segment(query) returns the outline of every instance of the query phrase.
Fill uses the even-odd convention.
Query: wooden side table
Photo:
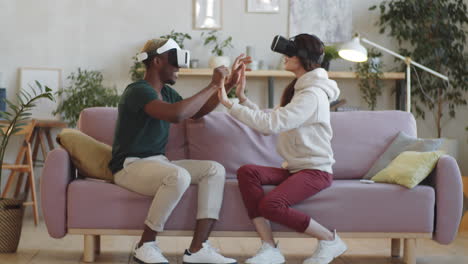
[[[47,152],[55,148],[54,142],[51,135],[51,129],[56,128],[67,128],[67,123],[61,121],[53,120],[46,120],[36,119],[35,121],[36,123],[32,137],[34,141],[33,146],[33,156],[32,158],[35,165],[36,165],[38,161],[37,157],[40,146],[42,154],[44,161],[47,156]]]

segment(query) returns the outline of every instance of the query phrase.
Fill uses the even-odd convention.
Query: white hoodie
[[[332,166],[335,162],[331,146],[332,132],[330,121],[330,102],[338,98],[340,91],[335,81],[329,79],[326,70],[319,68],[305,74],[298,79],[294,87],[295,93],[290,103],[283,107],[279,107],[270,112],[266,112],[259,110],[258,106],[247,99],[242,105],[235,103],[229,111],[230,114],[240,121],[253,129],[265,134],[279,134],[277,145],[277,151],[284,159],[283,167],[293,173],[305,169],[314,169],[332,173]]]

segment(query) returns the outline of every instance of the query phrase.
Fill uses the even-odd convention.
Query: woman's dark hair
[[[298,57],[303,68],[308,72],[320,67],[322,56],[324,52],[324,45],[321,40],[317,37],[313,35],[305,34],[300,34],[294,37],[294,43],[298,51]],[[281,98],[280,105],[283,107],[290,103],[294,95],[294,87],[298,79],[294,79],[284,90]]]

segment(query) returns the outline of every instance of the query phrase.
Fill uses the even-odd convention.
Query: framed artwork
[[[247,0],[247,12],[254,13],[278,13],[279,11],[279,0]]]
[[[193,0],[193,29],[222,29],[222,0]]]
[[[305,33],[317,35],[324,43],[333,43],[349,41],[352,37],[352,4],[351,0],[329,0],[325,1],[321,0],[290,0],[289,5],[289,36],[291,37],[301,33]]]
[[[24,67],[20,69],[20,90],[31,91],[31,87],[37,88],[35,82],[36,80],[44,86],[48,86],[52,91],[54,95],[62,86],[62,73],[61,69],[45,68],[34,68]],[[57,120],[61,119],[59,115],[53,115],[52,113],[57,107],[59,103],[59,98],[55,97],[55,102],[47,99],[40,99],[36,102],[36,106],[32,112],[32,118],[38,119]]]

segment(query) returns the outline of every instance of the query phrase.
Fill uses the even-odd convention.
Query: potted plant
[[[82,70],[80,67],[77,72],[73,72],[66,78],[70,81],[70,85],[64,89],[60,89],[57,93],[58,96],[65,97],[59,104],[57,108],[53,113],[54,114],[58,113],[68,122],[71,127],[75,127],[82,110],[89,107],[106,106],[117,106],[120,99],[116,88],[108,88],[103,86],[103,76],[101,72],[97,71]]]
[[[468,77],[468,57],[465,49],[467,36],[466,29],[468,25],[467,6],[463,1],[453,0],[446,0],[432,1],[424,0],[418,1],[393,0],[381,2],[379,6],[380,18],[377,23],[380,28],[380,33],[384,34],[386,29],[390,29],[389,35],[397,39],[400,46],[400,53],[409,56],[414,60],[428,67],[449,77],[450,84],[428,73],[418,71],[415,67],[413,73],[416,78],[412,78],[412,104],[416,116],[425,119],[427,112],[434,114],[435,125],[437,129],[436,134],[439,139],[442,135],[442,127],[443,119],[455,118],[458,107],[467,105]],[[369,10],[374,10],[378,6],[372,6]]]
[[[132,57],[133,63],[131,67],[130,72],[131,80],[135,82],[144,78],[144,75],[146,71],[146,69],[143,63],[138,61],[136,55]],[[168,38],[170,38],[174,40],[180,47],[182,50],[184,47],[184,41],[187,39],[193,39],[190,35],[186,33],[178,32],[171,30],[172,31],[168,34],[160,36],[160,38],[170,39]]]
[[[34,107],[37,100],[44,98],[54,101],[51,88],[44,87],[36,80],[36,87],[31,87],[33,93],[22,91],[17,97],[17,102],[14,103],[6,99],[4,99],[10,110],[0,111],[0,117],[4,119],[0,126],[1,143],[0,148],[0,191],[2,190],[1,183],[4,155],[11,135],[13,135],[26,125],[28,119],[31,115],[31,111]],[[0,253],[14,253],[17,249],[21,233],[23,212],[24,212],[23,204],[23,200],[0,198]]]
[[[214,45],[214,46],[211,52],[214,56],[211,57],[209,61],[209,68],[215,68],[222,65],[229,67],[230,65],[230,59],[228,56],[224,56],[225,54],[225,49],[233,48],[232,41],[232,37],[230,36],[223,40],[221,38],[216,30],[213,30],[207,33],[203,32],[202,31],[201,36],[204,40],[203,42],[205,46]]]
[[[336,46],[331,45],[329,46],[325,46],[325,48],[324,53],[325,53],[323,61],[321,65],[321,67],[328,71],[329,69],[330,63],[331,61],[336,59],[339,58],[338,50],[337,50]]]
[[[379,59],[382,55],[380,52],[374,49],[370,49],[368,53],[368,58],[367,62],[357,63],[355,68],[357,77],[358,77],[359,81],[358,85],[363,99],[371,110],[375,110],[376,105],[377,101],[377,97],[382,94],[382,90],[383,84],[381,79],[383,74],[381,69],[382,65]]]

